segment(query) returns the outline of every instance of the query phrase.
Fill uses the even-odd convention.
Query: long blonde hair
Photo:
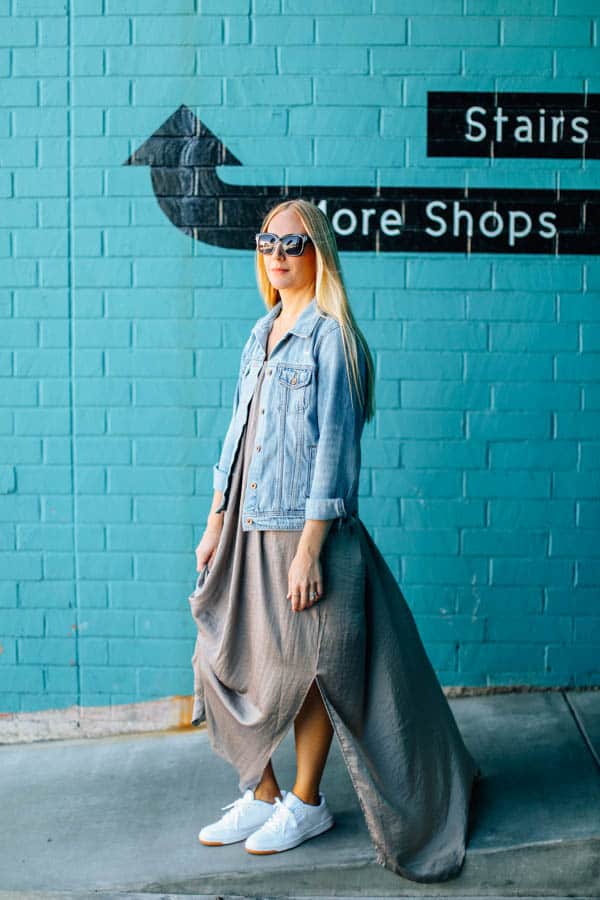
[[[260,231],[267,231],[270,220],[280,211],[291,209],[297,213],[314,244],[316,259],[316,280],[315,287],[316,305],[324,313],[336,319],[340,325],[347,373],[351,378],[365,415],[365,422],[371,421],[375,413],[375,381],[373,360],[366,340],[355,319],[348,300],[337,249],[335,234],[328,218],[318,206],[304,199],[298,198],[281,202],[268,211],[261,224]],[[256,274],[258,287],[268,309],[272,309],[280,299],[278,290],[271,284],[266,271],[263,256],[256,251]],[[358,363],[357,340],[361,344],[366,360],[366,385],[362,385]]]

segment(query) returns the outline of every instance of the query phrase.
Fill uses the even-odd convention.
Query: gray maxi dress
[[[391,571],[359,517],[339,518],[332,523],[320,553],[324,595],[309,608],[294,612],[288,599],[288,572],[300,538],[301,531],[242,531],[241,500],[251,456],[266,360],[261,369],[231,475],[230,499],[224,514],[223,528],[211,568],[204,567],[188,600],[198,631],[192,662],[194,681],[193,725],[206,721],[212,749],[238,769],[240,791],[256,787],[267,763],[293,723],[315,677],[363,812],[379,865],[416,882],[442,881],[458,875],[464,860],[471,789],[481,772],[465,745],[445,695],[428,658],[410,610]]]

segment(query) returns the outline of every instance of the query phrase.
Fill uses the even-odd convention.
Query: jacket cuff
[[[213,490],[218,490],[224,493],[227,478],[226,474],[223,470],[219,469],[218,465],[213,465]]]
[[[325,499],[313,498],[307,498],[305,505],[305,519],[327,520],[339,517],[346,517],[346,510],[343,498],[329,498]]]

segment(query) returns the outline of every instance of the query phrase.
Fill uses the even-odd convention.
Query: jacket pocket
[[[306,367],[281,365],[278,371],[278,378],[281,383],[293,390],[298,390],[305,387],[311,381],[312,375],[312,367]]]
[[[310,387],[313,376],[313,370],[311,366],[290,365],[282,364],[278,367],[277,374],[279,385],[279,406],[296,412],[304,409],[308,406]]]

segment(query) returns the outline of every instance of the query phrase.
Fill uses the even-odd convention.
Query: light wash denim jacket
[[[318,309],[314,296],[291,328],[274,347],[266,364],[260,399],[260,407],[246,485],[242,486],[242,530],[302,530],[306,519],[326,520],[358,515],[358,488],[361,463],[361,439],[365,418],[355,391],[351,399],[339,322]],[[224,439],[219,460],[213,468],[213,488],[224,492],[223,502],[215,511],[220,512],[227,507],[230,476],[261,366],[266,356],[267,339],[273,322],[281,307],[281,299],[266,315],[258,319],[242,352],[239,374],[234,396],[232,417]],[[365,353],[358,344],[358,357],[363,385],[366,378]]]

